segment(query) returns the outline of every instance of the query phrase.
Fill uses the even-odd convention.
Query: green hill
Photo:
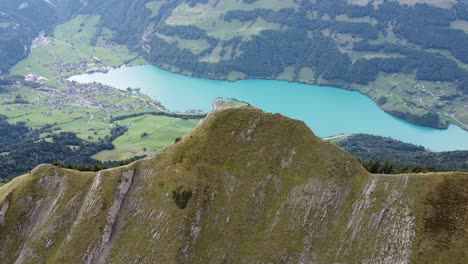
[[[175,144],[159,152],[154,156],[126,166],[96,173],[82,173],[46,165],[39,166],[29,174],[17,178],[0,188],[0,257],[4,263],[279,263],[464,263],[468,258],[467,236],[468,174],[460,173],[399,175],[386,176],[368,174],[354,157],[335,146],[314,136],[304,123],[276,115],[266,114],[255,108],[245,106],[239,108],[221,110],[212,114],[191,133]]]

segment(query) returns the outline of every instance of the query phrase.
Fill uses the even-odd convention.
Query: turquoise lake
[[[451,125],[447,130],[441,130],[414,125],[384,112],[368,97],[357,92],[334,88],[271,80],[244,80],[235,82],[221,81],[197,78],[171,73],[149,65],[132,67],[123,67],[112,70],[107,73],[98,73],[75,76],[69,79],[84,83],[93,81],[123,89],[128,87],[140,88],[142,92],[161,102],[165,107],[172,111],[180,111],[194,109],[210,111],[212,107],[212,103],[217,97],[233,98],[251,103],[267,112],[280,113],[289,117],[302,120],[320,137],[331,136],[346,133],[363,133],[391,137],[406,142],[421,145],[433,151],[468,150],[468,133],[457,126]]]

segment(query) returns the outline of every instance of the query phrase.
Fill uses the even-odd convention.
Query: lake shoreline
[[[175,73],[150,65],[130,67],[124,65],[105,74],[80,75],[71,77],[72,80],[83,82],[100,82],[123,90],[129,87],[140,88],[143,93],[159,101],[170,111],[184,111],[188,109],[199,109],[203,111],[211,111],[213,102],[217,97],[232,98],[257,106],[267,112],[280,113],[292,118],[302,120],[311,127],[318,136],[325,137],[343,134],[354,134],[361,133],[395,138],[401,141],[423,146],[433,151],[468,150],[468,143],[468,133],[457,126],[451,124],[447,129],[437,129],[415,125],[387,113],[366,95],[357,90],[326,86],[313,85],[287,81],[253,79],[230,81],[216,80],[189,76],[179,73]]]
[[[168,69],[167,67],[162,67],[162,65],[158,65],[148,64],[160,69],[171,73],[178,74],[188,77],[200,79],[206,79],[220,81],[225,81],[233,83],[240,81],[257,80],[265,80],[278,81],[290,83],[301,84],[315,86],[326,87],[358,92],[363,95],[375,102],[377,106],[387,113],[391,115],[404,120],[415,125],[437,129],[444,130],[448,129],[450,124],[457,126],[464,130],[468,132],[468,126],[462,124],[444,116],[440,114],[436,113],[440,120],[437,125],[431,125],[423,124],[414,120],[410,117],[412,113],[405,114],[404,112],[387,109],[383,107],[376,101],[370,96],[359,89],[351,85],[339,82],[335,83],[330,81],[326,83],[319,83],[306,82],[299,80],[294,80],[280,79],[273,77],[263,77],[259,78],[253,77],[249,77],[232,79],[220,77],[210,76],[204,76],[199,74],[191,73],[190,75],[183,72],[184,71]],[[394,113],[401,113],[398,115]],[[442,122],[445,120],[447,122]]]
[[[399,111],[391,110],[383,108],[380,104],[367,94],[349,84],[337,83],[330,82],[326,84],[322,83],[317,83],[305,82],[298,80],[294,80],[280,79],[272,77],[254,78],[249,77],[243,78],[237,78],[233,80],[226,78],[217,78],[212,76],[208,77],[197,74],[191,73],[191,75],[187,74],[180,70],[176,71],[169,69],[161,67],[161,65],[154,65],[149,63],[146,65],[150,65],[159,69],[165,71],[175,74],[198,79],[207,79],[217,81],[226,81],[232,83],[240,81],[257,80],[266,80],[284,82],[294,84],[299,84],[329,88],[339,89],[353,92],[357,92],[367,97],[373,101],[378,107],[387,113],[393,116],[404,120],[412,124],[424,127],[432,128],[442,130],[447,130],[450,125],[455,125],[468,132],[468,127],[459,121],[457,122],[451,122],[451,119],[445,117],[447,122],[440,123],[439,121],[438,125],[428,125],[417,122],[409,117],[413,114]],[[131,65],[123,64],[116,67],[111,67],[112,70],[116,70],[125,67],[145,66],[145,64],[141,64]],[[106,73],[109,71],[103,72],[98,71],[93,73]],[[82,73],[85,74],[93,74],[91,73]]]

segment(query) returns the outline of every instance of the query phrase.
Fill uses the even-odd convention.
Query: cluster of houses
[[[79,83],[72,81],[67,81],[65,89],[56,89],[44,87],[37,88],[40,92],[38,99],[44,99],[44,105],[51,109],[69,109],[78,107],[79,108],[97,108],[102,109],[105,111],[120,110],[129,111],[137,110],[148,111],[163,111],[163,110],[158,103],[144,98],[139,93],[130,93],[126,91],[121,91],[109,86],[94,82],[85,84]],[[123,100],[130,97],[134,100]]]
[[[48,79],[44,77],[34,73],[32,73],[25,76],[25,81],[30,82],[38,83],[40,84],[44,84],[48,82]]]

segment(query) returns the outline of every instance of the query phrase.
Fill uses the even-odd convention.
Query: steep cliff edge
[[[160,152],[155,156],[124,167],[93,173],[84,173],[43,165],[0,188],[0,258],[3,263],[301,263],[403,263],[413,262],[465,263],[468,259],[467,222],[468,194],[468,174],[458,173],[407,175],[369,175],[361,166],[358,160],[335,146],[319,139],[301,122],[278,115],[265,114],[252,106],[216,111],[197,128],[178,143]]]

